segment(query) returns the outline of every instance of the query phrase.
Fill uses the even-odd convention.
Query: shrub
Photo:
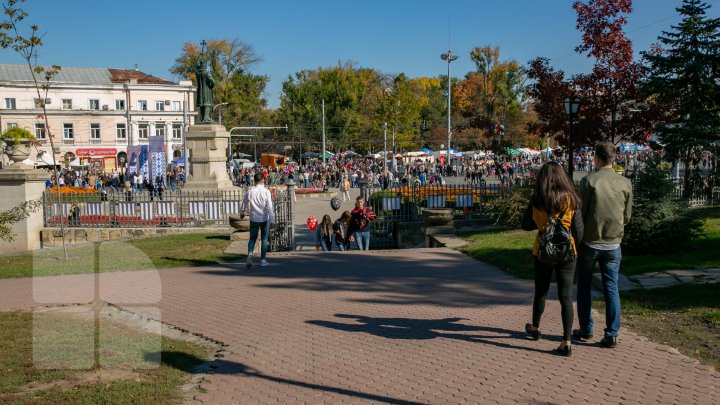
[[[699,233],[702,223],[688,214],[687,204],[683,201],[674,199],[675,185],[669,177],[671,164],[662,160],[657,154],[646,162],[646,166],[635,174],[633,212],[630,223],[626,226],[623,247],[628,253],[639,254],[664,253],[675,251],[688,247],[691,239]]]
[[[518,186],[508,189],[502,189],[493,195],[486,197],[484,208],[489,215],[496,218],[496,225],[512,228],[519,228],[521,223],[522,217],[534,190],[534,184],[528,182],[522,186]]]
[[[1,137],[3,139],[12,139],[17,146],[20,142],[20,139],[28,139],[32,142],[37,141],[36,137],[30,133],[27,129],[25,129],[18,127],[12,127],[4,132]]]

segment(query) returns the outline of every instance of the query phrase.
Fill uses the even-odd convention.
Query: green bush
[[[640,254],[666,253],[680,250],[688,247],[692,239],[699,233],[702,222],[688,214],[687,204],[683,201],[674,199],[675,184],[669,178],[671,164],[662,160],[659,155],[648,160],[646,166],[635,174],[634,189],[633,212],[630,223],[626,226],[623,247],[628,253]]]
[[[496,224],[508,228],[519,228],[521,223],[522,217],[534,190],[534,184],[527,183],[522,186],[516,186],[512,188],[499,190],[496,194],[485,197],[485,207],[486,213],[492,217],[496,218]]]
[[[30,133],[27,129],[25,129],[18,127],[12,127],[7,130],[2,134],[1,139],[12,139],[15,145],[18,145],[20,139],[28,139],[31,141],[36,141],[36,137]]]

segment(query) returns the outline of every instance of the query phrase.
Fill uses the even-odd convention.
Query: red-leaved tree
[[[540,122],[529,126],[529,130],[541,136],[554,135],[562,143],[567,144],[567,121],[562,108],[562,99],[572,94],[580,97],[583,103],[573,134],[575,147],[603,140],[609,140],[615,143],[623,141],[643,142],[649,138],[654,116],[644,102],[639,91],[639,85],[645,72],[641,64],[634,60],[632,43],[623,30],[627,22],[625,15],[632,12],[632,0],[590,0],[586,2],[577,1],[572,5],[577,14],[577,29],[581,32],[582,43],[574,50],[594,60],[593,68],[590,73],[573,75],[570,79],[565,79],[564,72],[552,68],[547,59],[537,58],[529,63],[528,76],[536,82],[530,86],[530,94]]]

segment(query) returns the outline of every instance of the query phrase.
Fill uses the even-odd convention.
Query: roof
[[[127,83],[129,80],[136,79],[138,84],[154,84],[173,85],[174,83],[139,71],[127,69],[94,68],[72,67],[62,67],[53,81],[55,83],[78,84],[105,85],[109,85],[121,83]],[[27,65],[17,64],[0,64],[0,82],[33,81],[31,71]],[[42,76],[37,79],[43,80]]]

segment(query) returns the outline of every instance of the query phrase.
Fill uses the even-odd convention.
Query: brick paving
[[[406,404],[498,403],[589,404],[627,403],[720,404],[720,373],[623,328],[618,348],[612,351],[592,344],[576,344],[572,358],[555,357],[549,352],[558,345],[561,328],[559,303],[549,300],[541,328],[547,338],[538,342],[526,339],[521,331],[531,315],[532,283],[510,277],[493,268],[448,249],[329,253],[301,252],[270,255],[271,267],[248,270],[238,264],[100,275],[100,298],[141,314],[156,305],[161,309],[162,321],[226,344],[221,358],[213,362],[196,401],[215,404],[304,404],[377,403]],[[93,295],[82,287],[93,275],[52,277],[41,280],[34,295],[44,302],[34,303],[31,279],[0,280],[0,309],[25,308],[53,303],[81,302]]]

